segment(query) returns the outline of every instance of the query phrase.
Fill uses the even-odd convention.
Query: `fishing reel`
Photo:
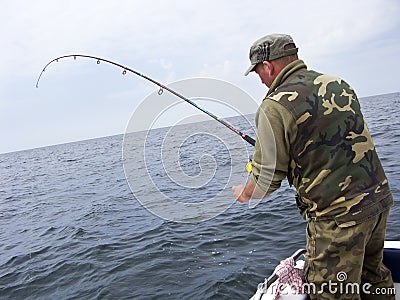
[[[246,172],[250,175],[252,171],[252,159],[253,158],[249,157],[249,160],[245,167]]]

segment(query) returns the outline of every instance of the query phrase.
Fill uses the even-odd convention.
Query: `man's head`
[[[269,87],[275,78],[284,67],[291,62],[299,58],[297,56],[298,49],[290,36],[285,34],[271,34],[257,40],[251,47],[249,56],[251,64],[245,74],[247,75],[254,70],[260,77],[261,81]]]

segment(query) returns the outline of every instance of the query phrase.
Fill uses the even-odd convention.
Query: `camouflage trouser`
[[[390,271],[382,264],[383,249],[388,211],[387,211],[360,224],[345,228],[338,227],[335,221],[309,221],[307,227],[307,246],[306,263],[304,271],[306,284],[305,288],[309,289],[310,299],[395,299],[392,277]]]

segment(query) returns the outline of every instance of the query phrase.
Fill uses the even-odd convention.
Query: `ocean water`
[[[300,216],[294,203],[294,191],[285,183],[277,192],[253,207],[233,201],[230,189],[231,184],[246,182],[246,175],[243,169],[251,148],[245,146],[242,140],[215,121],[183,126],[184,130],[155,129],[147,137],[140,134],[130,141],[121,135],[17,152],[0,155],[0,299],[247,299],[255,292],[257,284],[269,276],[277,263],[305,245],[305,222]],[[400,121],[399,117],[400,93],[361,98],[362,108],[390,183],[395,200],[388,222],[387,240],[400,240],[399,224],[400,178]],[[230,122],[254,136],[252,126],[238,118]],[[146,146],[146,159],[141,161],[134,140]],[[224,145],[216,132],[229,141],[229,146]],[[165,132],[169,133],[170,139],[163,138]],[[172,198],[178,202],[168,202]]]

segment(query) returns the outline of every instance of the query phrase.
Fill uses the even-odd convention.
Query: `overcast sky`
[[[0,113],[1,153],[123,133],[134,110],[145,97],[157,89],[154,85],[134,76],[122,76],[120,69],[86,60],[71,60],[61,61],[49,67],[41,80],[39,90],[35,88],[36,80],[45,63],[58,56],[74,53],[90,54],[117,61],[166,84],[193,77],[212,77],[229,82],[239,87],[259,101],[267,91],[255,75],[242,76],[248,65],[248,50],[255,39],[270,33],[280,32],[291,34],[300,50],[299,54],[309,68],[341,77],[350,83],[361,97],[399,91],[400,15],[400,2],[396,0],[287,1],[283,0],[253,1],[212,0],[192,1],[127,1],[71,0],[67,1],[47,0],[1,0],[0,21],[1,46],[0,51]]]

